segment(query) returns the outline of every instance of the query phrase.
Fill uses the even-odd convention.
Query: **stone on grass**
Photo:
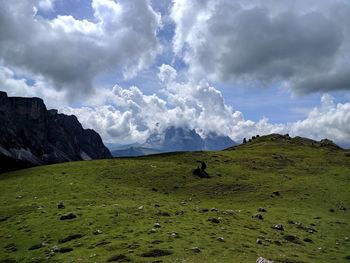
[[[256,261],[256,263],[274,263],[274,261],[268,260],[262,257],[259,257]]]
[[[141,254],[141,257],[160,257],[172,255],[174,253],[170,250],[156,249],[152,249],[154,250],[151,250],[147,252]]]
[[[263,218],[262,214],[257,213],[257,214],[252,215],[252,218],[260,220],[263,220]]]
[[[32,245],[32,246],[27,249],[29,250],[36,250],[41,248],[45,246],[44,245],[43,243],[39,243],[39,244]]]
[[[61,220],[68,220],[75,219],[77,217],[76,214],[72,213],[74,212],[70,212],[68,213],[67,213],[61,216],[60,219]]]
[[[12,243],[9,244],[4,247],[6,251],[11,252],[16,252],[17,251],[17,247],[16,244]]]
[[[107,262],[131,262],[131,259],[128,257],[122,254],[117,254],[119,255],[115,255],[108,259]]]
[[[65,207],[65,206],[63,202],[59,202],[57,205],[57,208],[60,209],[64,209]]]
[[[194,253],[200,253],[201,251],[199,247],[193,247],[189,249]]]
[[[301,242],[298,237],[297,237],[293,235],[284,235],[283,237],[286,241],[296,244],[301,244]]]
[[[225,242],[225,239],[223,237],[219,237],[218,236],[217,241],[221,242]]]
[[[216,223],[217,224],[221,222],[221,218],[219,217],[217,218],[210,218],[207,220],[213,223]]]
[[[94,236],[95,235],[98,235],[104,233],[99,229],[97,229],[93,231]]]
[[[67,236],[68,237],[59,240],[59,243],[65,243],[70,241],[73,240],[82,238],[84,236],[81,234],[74,234]]]
[[[160,211],[156,214],[159,216],[162,216],[167,217],[171,216],[170,213],[162,211]]]
[[[273,228],[280,231],[284,231],[284,228],[282,224],[277,224],[273,226]]]

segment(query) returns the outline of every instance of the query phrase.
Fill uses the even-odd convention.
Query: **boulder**
[[[61,220],[68,220],[75,219],[77,216],[72,212],[68,212],[70,213],[67,213],[61,216],[60,219]]]

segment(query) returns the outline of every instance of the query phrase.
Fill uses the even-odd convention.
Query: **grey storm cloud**
[[[92,0],[91,4],[94,12],[94,21],[78,20],[70,16],[58,16],[53,19],[47,19],[39,15],[38,11],[42,6],[51,7],[54,0],[41,1],[37,0],[24,1],[20,0],[0,0],[0,58],[6,66],[15,68],[18,72],[24,72],[33,76],[41,76],[51,82],[56,89],[67,89],[71,95],[88,92],[92,89],[95,78],[101,74],[117,70],[124,73],[127,78],[151,64],[153,60],[159,51],[159,44],[156,35],[160,22],[160,15],[154,11],[147,1],[129,0],[114,1],[98,0]]]
[[[350,65],[349,61],[350,53],[350,2],[341,0],[327,1],[292,1],[288,3],[277,1],[243,1],[219,0],[195,1],[175,0],[171,14],[176,26],[175,35],[173,41],[174,50],[178,55],[183,56],[193,76],[200,78],[206,76],[211,80],[232,81],[257,81],[265,86],[274,82],[281,82],[298,93],[307,93],[317,91],[340,90],[350,90]]]

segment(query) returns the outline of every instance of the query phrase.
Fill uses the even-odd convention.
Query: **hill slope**
[[[203,152],[168,154],[138,158],[76,162],[37,167],[0,175],[0,258],[5,262],[44,262],[46,257],[51,262],[172,262],[255,262],[258,256],[272,259],[276,262],[349,262],[350,250],[350,217],[349,213],[350,203],[350,152],[328,146],[318,147],[294,142],[290,143],[279,140],[267,140],[263,139],[222,152]],[[197,167],[198,160],[206,162],[211,179],[200,179],[192,175],[191,170]],[[70,220],[60,220],[61,216],[72,211],[77,217]],[[65,208],[58,210],[57,203],[63,201]],[[272,228],[281,223],[285,231]]]

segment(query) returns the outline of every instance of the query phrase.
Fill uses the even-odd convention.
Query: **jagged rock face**
[[[187,151],[210,150],[222,150],[232,146],[236,143],[227,136],[220,136],[215,133],[210,133],[203,139],[196,131],[185,128],[170,126],[161,134],[157,133],[152,134],[147,140],[143,146],[164,151]]]
[[[100,137],[95,131],[83,129],[83,128],[76,117],[60,114],[55,110],[47,110],[43,100],[35,98],[8,97],[5,92],[0,92],[0,154],[4,155],[11,158],[35,164],[44,164],[78,160],[104,158],[112,157],[109,151],[104,145]]]

